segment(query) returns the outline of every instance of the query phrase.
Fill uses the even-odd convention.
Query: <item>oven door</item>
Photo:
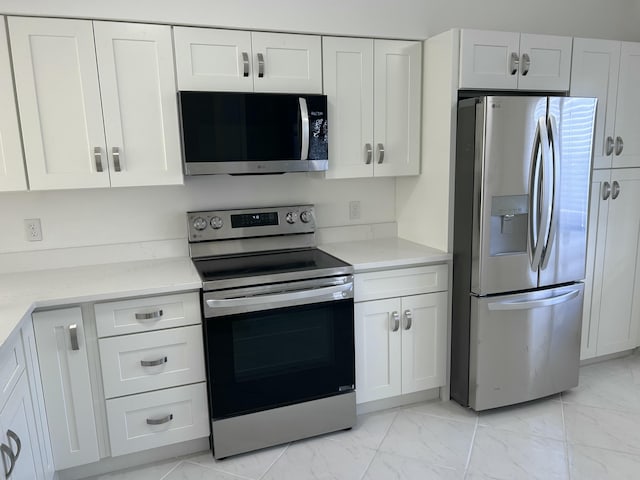
[[[213,419],[221,419],[353,391],[355,386],[354,329],[352,287],[351,283],[341,285],[245,297],[221,299],[221,295],[238,295],[242,288],[221,292],[206,292],[203,298],[205,306],[222,303],[221,308],[231,308],[230,303],[238,302],[244,312],[206,318],[204,323],[211,415]],[[295,305],[281,306],[288,296]],[[263,297],[262,303],[257,303],[256,299]]]

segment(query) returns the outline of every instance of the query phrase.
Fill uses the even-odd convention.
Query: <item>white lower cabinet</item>
[[[116,456],[208,436],[209,432],[209,418],[207,401],[206,384],[203,382],[195,384],[107,400],[107,415],[112,456]]]
[[[100,457],[99,453],[87,351],[82,313],[80,307],[37,312],[32,315],[34,326],[38,356],[50,435],[53,440],[52,444],[55,469],[59,470],[98,461]]]
[[[4,478],[12,480],[32,480],[44,477],[43,466],[41,461],[33,407],[30,394],[27,376],[23,373],[7,403],[0,411],[0,439],[4,470]]]
[[[640,270],[640,209],[640,168],[625,169],[594,170],[592,180],[585,299],[583,318],[581,360],[633,349],[639,345],[640,315],[640,282],[637,277]]]
[[[441,282],[422,284],[415,282],[406,284],[412,290],[431,292],[400,297],[355,302],[356,397],[358,404],[439,387],[446,384],[447,326],[448,314],[447,265],[421,267],[439,274],[444,286],[439,286]],[[402,270],[362,274],[378,287],[386,281],[396,285],[403,283]],[[406,277],[415,279],[416,269],[407,269]],[[356,292],[356,298],[368,298],[367,292]],[[356,288],[359,283],[356,273]],[[398,291],[390,287],[387,291]],[[426,275],[418,278],[430,278]]]

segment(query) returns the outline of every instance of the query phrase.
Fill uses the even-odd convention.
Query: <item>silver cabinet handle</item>
[[[163,316],[163,311],[164,310],[160,309],[158,310],[153,312],[145,313],[135,313],[135,319],[137,320],[141,320],[158,319]]]
[[[103,172],[102,156],[101,149],[100,147],[94,147],[94,157],[95,161],[96,171],[100,173]]]
[[[611,191],[611,187],[609,183],[605,181],[603,184],[602,191],[602,198],[605,202],[610,197]]]
[[[265,66],[264,61],[264,57],[262,53],[258,53],[257,55],[258,63],[258,77],[263,79],[264,75]]]
[[[248,77],[249,75],[249,57],[247,52],[242,52],[243,70],[243,77]]]
[[[608,156],[612,154],[614,149],[614,141],[613,137],[609,136],[607,136],[606,140],[605,155]]]
[[[623,150],[624,146],[624,144],[622,138],[619,136],[617,136],[615,140],[615,155],[617,156],[621,154]]]
[[[617,181],[613,181],[611,196],[612,200],[613,200],[617,199],[620,193],[621,189],[619,184]]]
[[[391,313],[391,318],[393,321],[393,326],[391,329],[392,332],[396,332],[399,330],[400,326],[400,317],[398,312],[396,311],[395,311]]]
[[[140,362],[141,366],[145,367],[149,367],[158,366],[168,362],[168,357],[165,356],[156,360],[150,361],[141,360]]]
[[[373,153],[372,145],[370,143],[366,143],[365,146],[365,164],[369,165],[372,161],[372,157]]]
[[[79,349],[78,337],[77,328],[77,324],[71,324],[69,327],[70,340],[71,346],[71,350],[76,351],[80,350]]]
[[[530,57],[527,53],[523,53],[525,54],[522,54],[522,59],[521,72],[522,76],[526,76],[529,72],[531,62],[530,61]]]
[[[382,143],[378,143],[377,146],[378,153],[378,158],[377,162],[378,164],[382,164],[384,160],[385,151]]]
[[[121,167],[120,156],[120,152],[119,147],[113,147],[112,150],[112,155],[114,164],[114,168],[116,172],[120,172],[122,171]]]
[[[512,52],[510,58],[510,74],[512,75],[516,75],[518,71],[519,67],[519,57],[517,53],[516,52]]]
[[[21,441],[18,435],[10,429],[8,429],[7,432],[7,437],[15,442],[17,451],[14,454],[15,460],[17,461],[20,455],[21,451]]]
[[[412,314],[411,310],[408,309],[404,311],[404,317],[406,320],[404,329],[406,330],[410,330],[412,326]]]
[[[173,414],[170,414],[166,416],[159,419],[155,419],[147,418],[145,422],[149,425],[159,425],[167,423],[172,420],[173,420]]]
[[[309,152],[309,138],[310,134],[309,115],[308,111],[307,102],[304,97],[299,97],[299,106],[301,118],[302,130],[301,148],[300,159],[303,160],[307,160]]]
[[[0,444],[0,451],[2,454],[4,469],[5,478],[9,479],[13,471],[15,466],[16,458],[11,449],[11,448],[3,443],[4,444]],[[7,465],[7,457],[9,461],[9,465]]]

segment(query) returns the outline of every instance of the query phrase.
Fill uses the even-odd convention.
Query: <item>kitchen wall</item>
[[[58,252],[68,247],[111,245],[111,250],[95,250],[87,254],[88,261],[106,259],[122,246],[145,242],[174,242],[169,250],[160,248],[149,255],[173,253],[185,246],[184,212],[189,210],[309,202],[318,206],[318,224],[332,234],[331,227],[362,225],[354,231],[359,235],[369,236],[375,234],[377,225],[384,225],[383,231],[389,233],[389,223],[396,220],[395,179],[324,180],[321,175],[289,174],[275,177],[232,177],[228,176],[188,178],[184,187],[147,187],[143,188],[14,193],[0,193],[0,271],[19,264],[15,259],[16,253],[37,251]],[[640,41],[640,8],[638,0],[539,0],[535,2],[520,0],[351,0],[327,0],[311,2],[307,0],[273,0],[266,2],[255,0],[99,0],[0,0],[0,13],[49,16],[113,19],[181,24],[194,24],[236,28],[290,31],[347,35],[422,39],[455,26],[623,39]],[[434,218],[415,219],[436,230],[432,237],[436,246],[446,246],[446,211]],[[35,217],[42,220],[44,238],[43,242],[25,242],[22,220]],[[362,217],[356,221],[348,219],[348,205],[351,200],[362,201]],[[335,231],[331,238],[340,239],[339,232]]]

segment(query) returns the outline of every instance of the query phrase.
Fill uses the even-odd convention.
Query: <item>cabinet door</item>
[[[421,79],[421,65],[422,55],[420,42],[414,42],[383,40],[374,40],[374,172],[376,176],[419,175],[420,161]]]
[[[325,178],[342,178],[369,177],[373,175],[373,87],[374,83],[373,62],[373,40],[366,39],[323,37],[323,68],[324,92],[327,96],[328,107],[329,149],[329,167]]]
[[[402,392],[404,394],[442,386],[446,383],[447,325],[447,291],[430,294],[405,297],[402,300]]]
[[[401,335],[400,314],[401,304],[400,299],[389,299],[384,300],[356,303],[354,308],[355,326],[356,380],[356,397],[357,403],[361,403],[399,395],[401,394]]]
[[[174,27],[173,31],[174,35],[178,89],[184,91],[194,90],[207,91],[231,91],[252,92],[254,84],[252,67],[251,32],[203,28],[181,27]]]
[[[518,90],[569,91],[572,47],[572,37],[526,34],[522,33],[520,37],[520,66],[518,80]]]
[[[99,456],[94,410],[82,316],[80,307],[33,313],[33,318],[46,410],[53,413],[47,417],[50,435],[54,441],[52,446],[56,470],[64,469],[97,461]]]
[[[519,55],[519,48],[520,34],[515,32],[504,32],[473,30],[463,29],[461,33],[460,46],[460,80],[459,85],[460,89],[516,89],[518,85],[518,65],[512,62],[512,55]]]
[[[13,471],[9,478],[13,480],[31,480],[44,478],[44,474],[39,456],[38,440],[27,378],[23,373],[7,403],[0,413],[0,442],[10,447],[16,456]]]
[[[611,170],[593,170],[590,199],[588,226],[586,269],[581,340],[581,360],[597,356],[598,322],[599,324],[602,281],[602,275],[607,228],[608,211],[610,202],[604,198],[610,198]]]
[[[11,69],[4,17],[0,17],[0,191],[23,191],[27,189],[19,127],[14,94]]]
[[[9,17],[9,29],[18,103],[30,186],[31,190],[75,188],[109,187],[109,178],[97,71],[92,22],[81,20]]]
[[[48,425],[43,393],[40,370],[38,364],[38,358],[36,349],[35,336],[32,321],[23,321],[23,326],[21,330],[23,344],[25,355],[25,364],[35,419],[36,430],[37,430],[40,449],[40,456],[45,478],[50,479],[54,477],[55,471],[53,456],[50,437],[47,425]]]
[[[256,92],[309,93],[322,94],[322,59],[321,36],[252,32],[253,71],[254,79],[254,88]]]
[[[622,42],[621,48],[620,65],[616,111],[615,137],[616,143],[612,164],[612,168],[623,167],[640,167],[640,137],[638,133],[640,128],[640,90],[637,85],[640,78],[640,43]]]
[[[616,102],[620,56],[620,42],[616,41],[575,38],[573,46],[573,53],[570,96],[594,97],[598,99],[595,128],[593,167],[597,169],[611,167],[614,134]],[[610,139],[608,145],[606,139]]]
[[[132,24],[116,22],[94,22],[95,38],[105,129],[108,151],[111,186],[167,185],[183,183],[176,93],[170,26]]]
[[[638,311],[640,296],[640,283],[637,278],[639,267],[638,247],[640,228],[640,169],[611,170],[611,195],[607,201],[609,202],[606,235],[606,242],[601,262],[602,268],[601,276],[594,282],[594,292],[601,292],[599,315],[597,355],[604,355],[631,349],[637,346],[638,328]]]

